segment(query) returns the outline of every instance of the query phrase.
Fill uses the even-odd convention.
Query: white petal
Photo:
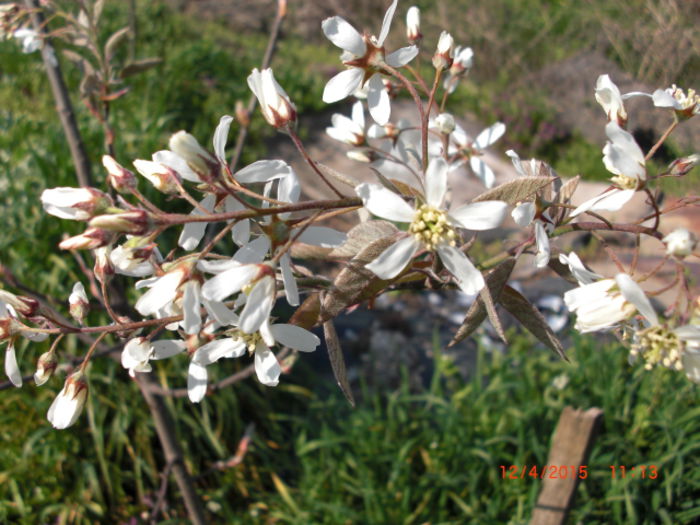
[[[246,348],[244,341],[241,338],[235,339],[227,338],[214,340],[204,345],[197,349],[193,357],[193,361],[202,366],[207,366],[217,361],[222,358],[236,358],[244,355]]]
[[[364,131],[365,126],[364,111],[362,102],[358,100],[358,101],[353,104],[351,114],[353,122],[357,125],[360,130]]]
[[[189,280],[184,285],[182,305],[183,315],[183,328],[185,332],[190,335],[198,333],[201,329],[200,298],[200,282],[193,280]]]
[[[238,222],[234,225],[231,231],[231,235],[233,240],[237,245],[241,246],[245,244],[249,241],[250,237],[250,221],[246,219]]]
[[[347,235],[334,229],[326,227],[322,227],[310,226],[304,230],[298,238],[298,241],[304,243],[312,245],[330,248],[338,246],[345,242],[347,238]]]
[[[271,180],[280,178],[289,175],[291,168],[287,163],[281,160],[261,160],[255,162],[236,172],[234,176],[237,181],[244,183],[248,183],[267,182]]]
[[[23,383],[21,373],[18,366],[14,345],[12,341],[10,341],[7,346],[5,356],[5,371],[7,376],[12,384],[17,387],[21,387]]]
[[[238,292],[257,275],[259,268],[255,265],[242,265],[242,266],[225,271],[217,275],[208,281],[202,286],[201,293],[206,300],[222,301],[231,295]]]
[[[471,295],[478,293],[484,287],[485,282],[481,273],[471,262],[464,253],[449,245],[445,244],[436,247],[441,260],[450,273],[454,276],[457,284],[464,293]]]
[[[295,325],[289,324],[276,324],[269,327],[275,340],[282,345],[299,351],[310,352],[315,350],[320,343],[320,339],[316,335],[305,329]]]
[[[281,368],[273,352],[261,341],[257,346],[255,352],[255,360],[254,358],[256,374],[260,382],[267,386],[276,386],[279,381],[279,377],[281,373]]]
[[[615,165],[619,164],[623,169],[618,174],[633,175],[628,167],[628,163],[637,171],[643,168],[645,162],[643,153],[632,135],[628,132],[620,127],[614,119],[606,125],[606,134],[614,147],[614,151],[620,157],[609,160]]]
[[[191,402],[198,403],[203,399],[207,391],[208,373],[206,367],[201,365],[195,361],[191,361],[188,371],[188,378],[187,382],[188,396]]]
[[[158,340],[152,342],[153,354],[150,359],[157,360],[169,358],[185,351],[186,345],[184,341],[176,340]]]
[[[275,280],[271,277],[267,276],[259,280],[253,287],[247,299],[245,306],[240,315],[240,327],[243,332],[250,334],[256,332],[264,321],[268,319],[275,300]]]
[[[280,178],[277,194],[277,199],[284,202],[293,203],[298,201],[301,191],[301,187],[297,176],[293,169],[290,168],[289,173],[285,176]],[[284,217],[284,214],[280,215]]]
[[[360,86],[364,77],[364,70],[357,68],[351,68],[337,74],[329,80],[324,89],[322,98],[324,103],[332,103],[341,100],[354,93]]]
[[[426,187],[426,200],[428,205],[437,208],[441,208],[447,189],[447,176],[448,168],[447,163],[442,157],[438,157],[431,160],[427,168],[425,185]]]
[[[535,233],[537,249],[536,257],[535,261],[536,267],[541,268],[545,267],[548,263],[550,258],[550,246],[547,234],[541,221],[537,220],[535,223]]]
[[[365,266],[367,268],[380,278],[386,280],[391,279],[400,274],[409,263],[418,250],[420,245],[413,236],[407,236],[392,245],[386,249],[375,259]]]
[[[193,182],[201,182],[201,180],[197,173],[190,168],[186,160],[174,152],[167,150],[162,150],[153,154],[152,158],[154,162],[168,167],[176,172],[184,179]],[[140,169],[141,173],[145,175]]]
[[[381,47],[383,44],[388,34],[391,24],[398,2],[398,0],[394,0],[385,13],[381,28],[380,33],[377,39],[377,45]]]
[[[635,281],[627,274],[621,273],[616,275],[615,280],[619,287],[625,299],[634,305],[641,314],[648,320],[651,325],[658,325],[658,317],[649,300],[643,291]]]
[[[361,197],[364,205],[370,212],[379,217],[398,222],[405,222],[410,223],[413,219],[415,215],[415,210],[398,195],[390,190],[378,184],[363,183],[356,187],[356,194]]]
[[[164,307],[174,299],[178,287],[184,274],[178,270],[167,274],[157,279],[146,293],[138,299],[135,305],[135,309],[144,316],[152,315]]]
[[[238,320],[238,316],[221,302],[219,301],[210,301],[202,298],[202,303],[211,319],[212,319],[221,326],[227,326],[236,323]]]
[[[502,222],[506,215],[508,204],[502,201],[483,201],[469,204],[462,206],[450,211],[448,215],[459,226],[465,229],[479,231],[492,229],[498,227]]]
[[[225,148],[231,122],[233,121],[233,117],[227,115],[222,116],[214,134],[213,143],[215,154],[219,161],[224,164],[226,163]]]
[[[528,226],[532,221],[535,215],[536,209],[536,205],[532,202],[526,202],[518,204],[512,211],[511,215],[513,219],[519,226],[524,227]]]
[[[232,260],[243,264],[254,264],[263,262],[270,248],[270,240],[265,234],[250,242],[240,248],[233,257]]]
[[[668,92],[664,90],[656,89],[652,95],[653,102],[656,107],[672,108],[676,108],[678,105],[678,101]]]
[[[419,51],[418,47],[414,45],[402,48],[401,48],[393,52],[386,56],[385,60],[387,64],[391,66],[396,68],[401,67],[409,63],[414,58],[418,55]]]
[[[682,356],[682,360],[683,368],[689,380],[696,383],[700,383],[700,353],[696,352],[691,352],[685,351]]]
[[[291,266],[291,259],[288,253],[284,253],[281,257],[279,262],[281,271],[285,294],[288,303],[292,306],[299,306],[299,294],[297,284],[294,277]]]
[[[178,245],[187,251],[192,251],[197,247],[205,233],[207,222],[190,222],[185,224],[178,241]],[[200,206],[210,212],[213,210],[216,199],[216,195],[209,194],[200,202]],[[197,207],[189,214],[193,216],[200,216],[205,213]]]
[[[486,188],[492,188],[495,183],[495,175],[492,170],[488,167],[486,163],[482,161],[479,157],[473,156],[470,159],[470,166],[475,175],[482,181]]]
[[[633,197],[635,190],[622,190],[615,188],[606,192],[585,202],[580,205],[571,213],[570,217],[573,218],[586,211],[616,211],[620,209]]]
[[[322,23],[322,29],[326,37],[336,46],[357,56],[361,56],[365,54],[366,50],[366,46],[359,32],[345,20],[337,15],[326,19]]]
[[[575,252],[570,252],[568,256],[563,253],[559,255],[559,259],[562,264],[568,265],[569,269],[580,285],[590,284],[602,278],[602,276],[585,268],[581,260]]]
[[[473,144],[476,149],[481,150],[496,142],[505,132],[506,128],[505,124],[498,122],[483,130],[476,138]]]
[[[384,86],[381,75],[375,74],[369,79],[369,87],[367,100],[369,112],[377,124],[384,125],[389,122],[391,111],[391,106],[388,93]]]

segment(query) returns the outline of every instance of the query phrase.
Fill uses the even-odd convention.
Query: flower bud
[[[284,90],[276,81],[271,68],[264,69],[261,73],[256,67],[247,78],[248,84],[258,100],[264,117],[268,123],[277,128],[280,128],[296,121],[296,108],[290,101],[288,96]]]
[[[74,285],[72,292],[69,297],[69,311],[71,315],[78,323],[82,323],[89,310],[89,301],[82,283],[78,282]]]
[[[121,354],[121,360],[122,366],[128,370],[131,377],[135,377],[135,372],[147,373],[152,371],[152,367],[148,361],[154,357],[154,348],[150,341],[144,337],[136,337],[127,342]]]
[[[242,127],[247,127],[250,123],[250,114],[244,104],[242,100],[237,100],[235,104],[235,117]]]
[[[67,378],[63,388],[53,402],[48,411],[47,418],[56,429],[64,429],[74,424],[81,412],[85,403],[88,393],[88,385],[84,373],[79,370]]]
[[[38,310],[40,305],[38,301],[32,298],[24,296],[18,296],[4,290],[0,290],[0,301],[1,301],[13,307],[16,312],[26,317],[32,317]]]
[[[53,374],[56,368],[58,363],[55,352],[47,351],[39,357],[37,364],[37,369],[34,375],[35,385],[40,386],[47,382]]]
[[[105,246],[111,243],[113,236],[111,232],[95,227],[90,227],[81,234],[76,236],[65,239],[59,244],[59,248],[64,250],[93,249]]]
[[[454,131],[456,126],[454,118],[451,114],[447,113],[440,113],[435,119],[435,125],[442,134],[448,135]]]
[[[109,231],[139,235],[144,235],[151,229],[152,223],[150,216],[145,210],[133,210],[120,213],[100,215],[91,219],[89,223],[90,227],[103,229]]]
[[[454,76],[458,76],[463,74],[473,66],[473,60],[474,54],[471,47],[456,47],[454,53],[454,60],[450,68],[450,74]]]
[[[103,165],[108,173],[108,182],[118,193],[129,193],[137,187],[137,180],[134,173],[120,165],[114,158],[109,155],[104,155],[102,158]]]
[[[423,36],[420,30],[420,11],[418,7],[412,5],[407,12],[406,19],[407,33],[406,33],[409,43],[416,45],[419,43]]]
[[[101,213],[109,207],[113,205],[111,198],[103,192],[93,188],[81,188],[59,187],[42,191],[41,200],[44,210],[48,213],[57,217],[65,219],[84,221],[89,219],[95,215]]]
[[[171,151],[182,157],[193,170],[198,173],[204,175],[208,175],[218,163],[198,142],[194,136],[184,131],[179,131],[171,136],[169,142],[169,147]]]
[[[110,259],[111,248],[108,245],[94,250],[95,262],[93,272],[98,281],[106,284],[111,279],[115,272],[115,269]]]
[[[448,68],[453,64],[454,50],[454,40],[452,36],[445,31],[442,31],[439,40],[436,52],[433,57],[432,62],[436,69],[443,69]]]
[[[673,231],[664,237],[662,240],[666,246],[666,253],[681,258],[683,258],[691,254],[697,246],[697,239],[694,234],[684,228],[678,228]]]
[[[178,193],[181,182],[180,176],[170,168],[160,163],[146,160],[137,159],[133,163],[139,173],[148,179],[156,189],[166,194],[173,194]]]
[[[700,163],[700,154],[697,153],[686,157],[679,158],[673,161],[669,166],[669,175],[676,176],[683,176],[690,172],[692,169]]]
[[[627,121],[627,114],[623,102],[622,96],[617,86],[612,81],[608,75],[604,74],[599,76],[596,83],[595,93],[595,97],[597,101],[603,108],[607,116],[609,121],[616,121],[620,127],[624,127]]]

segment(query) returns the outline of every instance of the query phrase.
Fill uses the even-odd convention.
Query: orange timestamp
[[[512,465],[508,466],[504,465],[499,466],[502,479],[524,479],[528,478],[537,479],[586,479],[588,475],[587,465],[546,465],[542,466],[534,465]]]

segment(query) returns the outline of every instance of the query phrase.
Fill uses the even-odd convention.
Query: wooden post
[[[561,414],[553,440],[546,466],[555,476],[545,476],[531,520],[529,525],[563,525],[573,504],[577,487],[583,476],[578,467],[587,467],[588,457],[604,412],[598,408],[593,408],[583,411],[566,406]],[[589,469],[585,468],[586,476],[590,474]],[[575,467],[576,472],[571,472],[571,466]],[[551,470],[560,466],[561,469]]]

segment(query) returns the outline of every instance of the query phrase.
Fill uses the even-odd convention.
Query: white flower
[[[505,133],[506,127],[504,123],[498,122],[483,130],[473,141],[460,125],[456,125],[455,129],[451,135],[447,153],[451,160],[450,169],[455,171],[468,161],[472,171],[488,189],[495,185],[495,174],[481,158],[485,149],[494,143]],[[442,145],[436,142],[433,145],[433,154],[441,154]]]
[[[59,218],[82,221],[87,220],[94,216],[104,212],[108,207],[112,205],[112,201],[110,197],[104,193],[93,188],[82,188],[59,187],[51,189],[47,189],[43,191],[40,198],[44,209],[46,212]]]
[[[169,140],[169,145],[170,151],[182,158],[188,165],[192,169],[197,173],[203,176],[208,175],[213,167],[217,162],[198,142],[194,136],[183,130],[181,130],[171,136]]]
[[[155,267],[151,259],[153,256],[157,262],[162,259],[159,251],[154,243],[149,243],[145,244],[148,238],[138,237],[132,237],[123,244],[116,247],[108,253],[106,255],[112,266],[112,271],[124,275],[135,277],[144,277],[155,273]]]
[[[170,167],[160,162],[137,159],[132,162],[137,171],[151,182],[156,189],[166,194],[173,194],[178,193],[181,182],[179,173]],[[163,156],[162,152],[157,152],[154,156],[159,158]],[[183,165],[186,166],[185,160],[181,159]],[[175,158],[171,158],[171,162],[175,162]],[[172,156],[179,158],[170,152]],[[198,176],[195,180],[199,181]]]
[[[691,254],[695,249],[697,245],[697,239],[693,233],[684,228],[677,228],[663,238],[662,241],[666,246],[666,254],[673,255],[682,258]]]
[[[454,51],[454,59],[452,64],[449,69],[445,74],[443,84],[444,89],[449,93],[453,93],[459,83],[459,79],[467,73],[472,67],[474,54],[471,47],[463,47],[457,46]]]
[[[333,114],[331,120],[333,127],[326,127],[326,133],[334,139],[354,146],[361,146],[365,141],[365,123],[363,107],[361,102],[357,101],[352,108],[352,119],[338,113]]]
[[[334,44],[344,50],[341,59],[348,69],[331,78],[324,88],[323,101],[329,103],[341,100],[354,93],[366,83],[368,86],[367,100],[370,114],[378,124],[383,125],[389,121],[391,109],[388,93],[385,89],[381,76],[377,71],[385,64],[395,68],[404,66],[418,54],[418,47],[412,46],[402,48],[386,56],[383,45],[388,33],[399,0],[394,0],[386,11],[380,32],[378,37],[366,35],[362,37],[356,29],[341,17],[337,16],[325,19],[322,24],[323,33]]]
[[[658,324],[658,319],[649,301],[637,283],[626,274],[620,273],[613,279],[605,279],[570,290],[564,294],[564,301],[570,311],[576,313],[577,317],[575,328],[582,333],[605,330],[631,318],[638,310],[652,326]]]
[[[606,133],[609,139],[603,150],[603,161],[606,169],[615,175],[610,181],[617,187],[606,191],[600,195],[581,204],[570,214],[572,218],[586,211],[617,211],[633,197],[634,193],[642,187],[646,180],[646,172],[644,155],[631,134],[621,128],[616,121],[611,121],[606,126]]]
[[[172,340],[160,340],[153,342],[144,337],[136,337],[127,342],[122,352],[121,359],[122,366],[129,370],[130,377],[135,377],[135,372],[140,372],[145,373],[150,372],[152,368],[149,361],[169,358],[182,352],[186,349],[186,345],[184,341]]]
[[[700,97],[694,89],[689,89],[687,94],[680,88],[674,84],[665,90],[658,89],[652,94],[641,92],[631,92],[622,97],[627,98],[635,96],[646,96],[652,98],[654,106],[662,108],[669,108],[673,110],[680,119],[685,119],[690,118],[700,112]]]
[[[276,81],[273,74],[272,69],[268,68],[260,72],[256,67],[247,78],[248,86],[253,92],[258,100],[264,117],[268,123],[275,127],[280,128],[296,120],[296,108],[292,103],[284,90]]]
[[[17,387],[21,387],[23,383],[22,375],[17,362],[14,344],[14,338],[11,338],[8,342],[5,354],[5,373],[12,384]]]
[[[598,102],[603,108],[609,121],[615,122],[622,127],[627,120],[627,114],[624,107],[623,98],[617,86],[612,81],[608,75],[604,74],[599,76],[596,83],[595,93],[595,97]]]
[[[21,28],[14,31],[13,36],[22,43],[22,52],[27,54],[32,53],[41,49],[42,41],[39,34],[36,30],[29,28]]]
[[[88,386],[84,375],[81,371],[77,371],[67,378],[63,388],[51,405],[48,411],[47,418],[56,429],[64,429],[74,424],[81,412],[85,403],[88,393]]]
[[[689,324],[676,328],[673,332],[683,344],[683,350],[681,359],[682,367],[686,374],[688,379],[696,383],[700,383],[700,324]]]
[[[40,386],[47,382],[53,374],[58,364],[55,352],[51,351],[47,351],[40,356],[37,363],[37,368],[34,375],[35,385]]]
[[[448,212],[442,208],[447,188],[447,164],[441,157],[430,161],[425,178],[425,202],[415,209],[398,195],[380,185],[364,183],[355,188],[357,193],[362,199],[365,208],[375,215],[392,221],[409,223],[409,235],[405,235],[365,266],[382,279],[392,279],[401,273],[421,247],[437,253],[444,265],[454,277],[459,287],[467,294],[476,294],[484,285],[483,276],[462,252],[454,247],[455,228],[464,228],[470,230],[485,230],[497,227],[503,220],[507,207],[506,203],[499,201],[486,201],[464,205]]]
[[[570,271],[579,284],[582,285],[590,284],[603,278],[602,276],[587,269],[575,252],[570,252],[568,256],[563,253],[559,255],[559,261],[563,264],[568,265]]]

